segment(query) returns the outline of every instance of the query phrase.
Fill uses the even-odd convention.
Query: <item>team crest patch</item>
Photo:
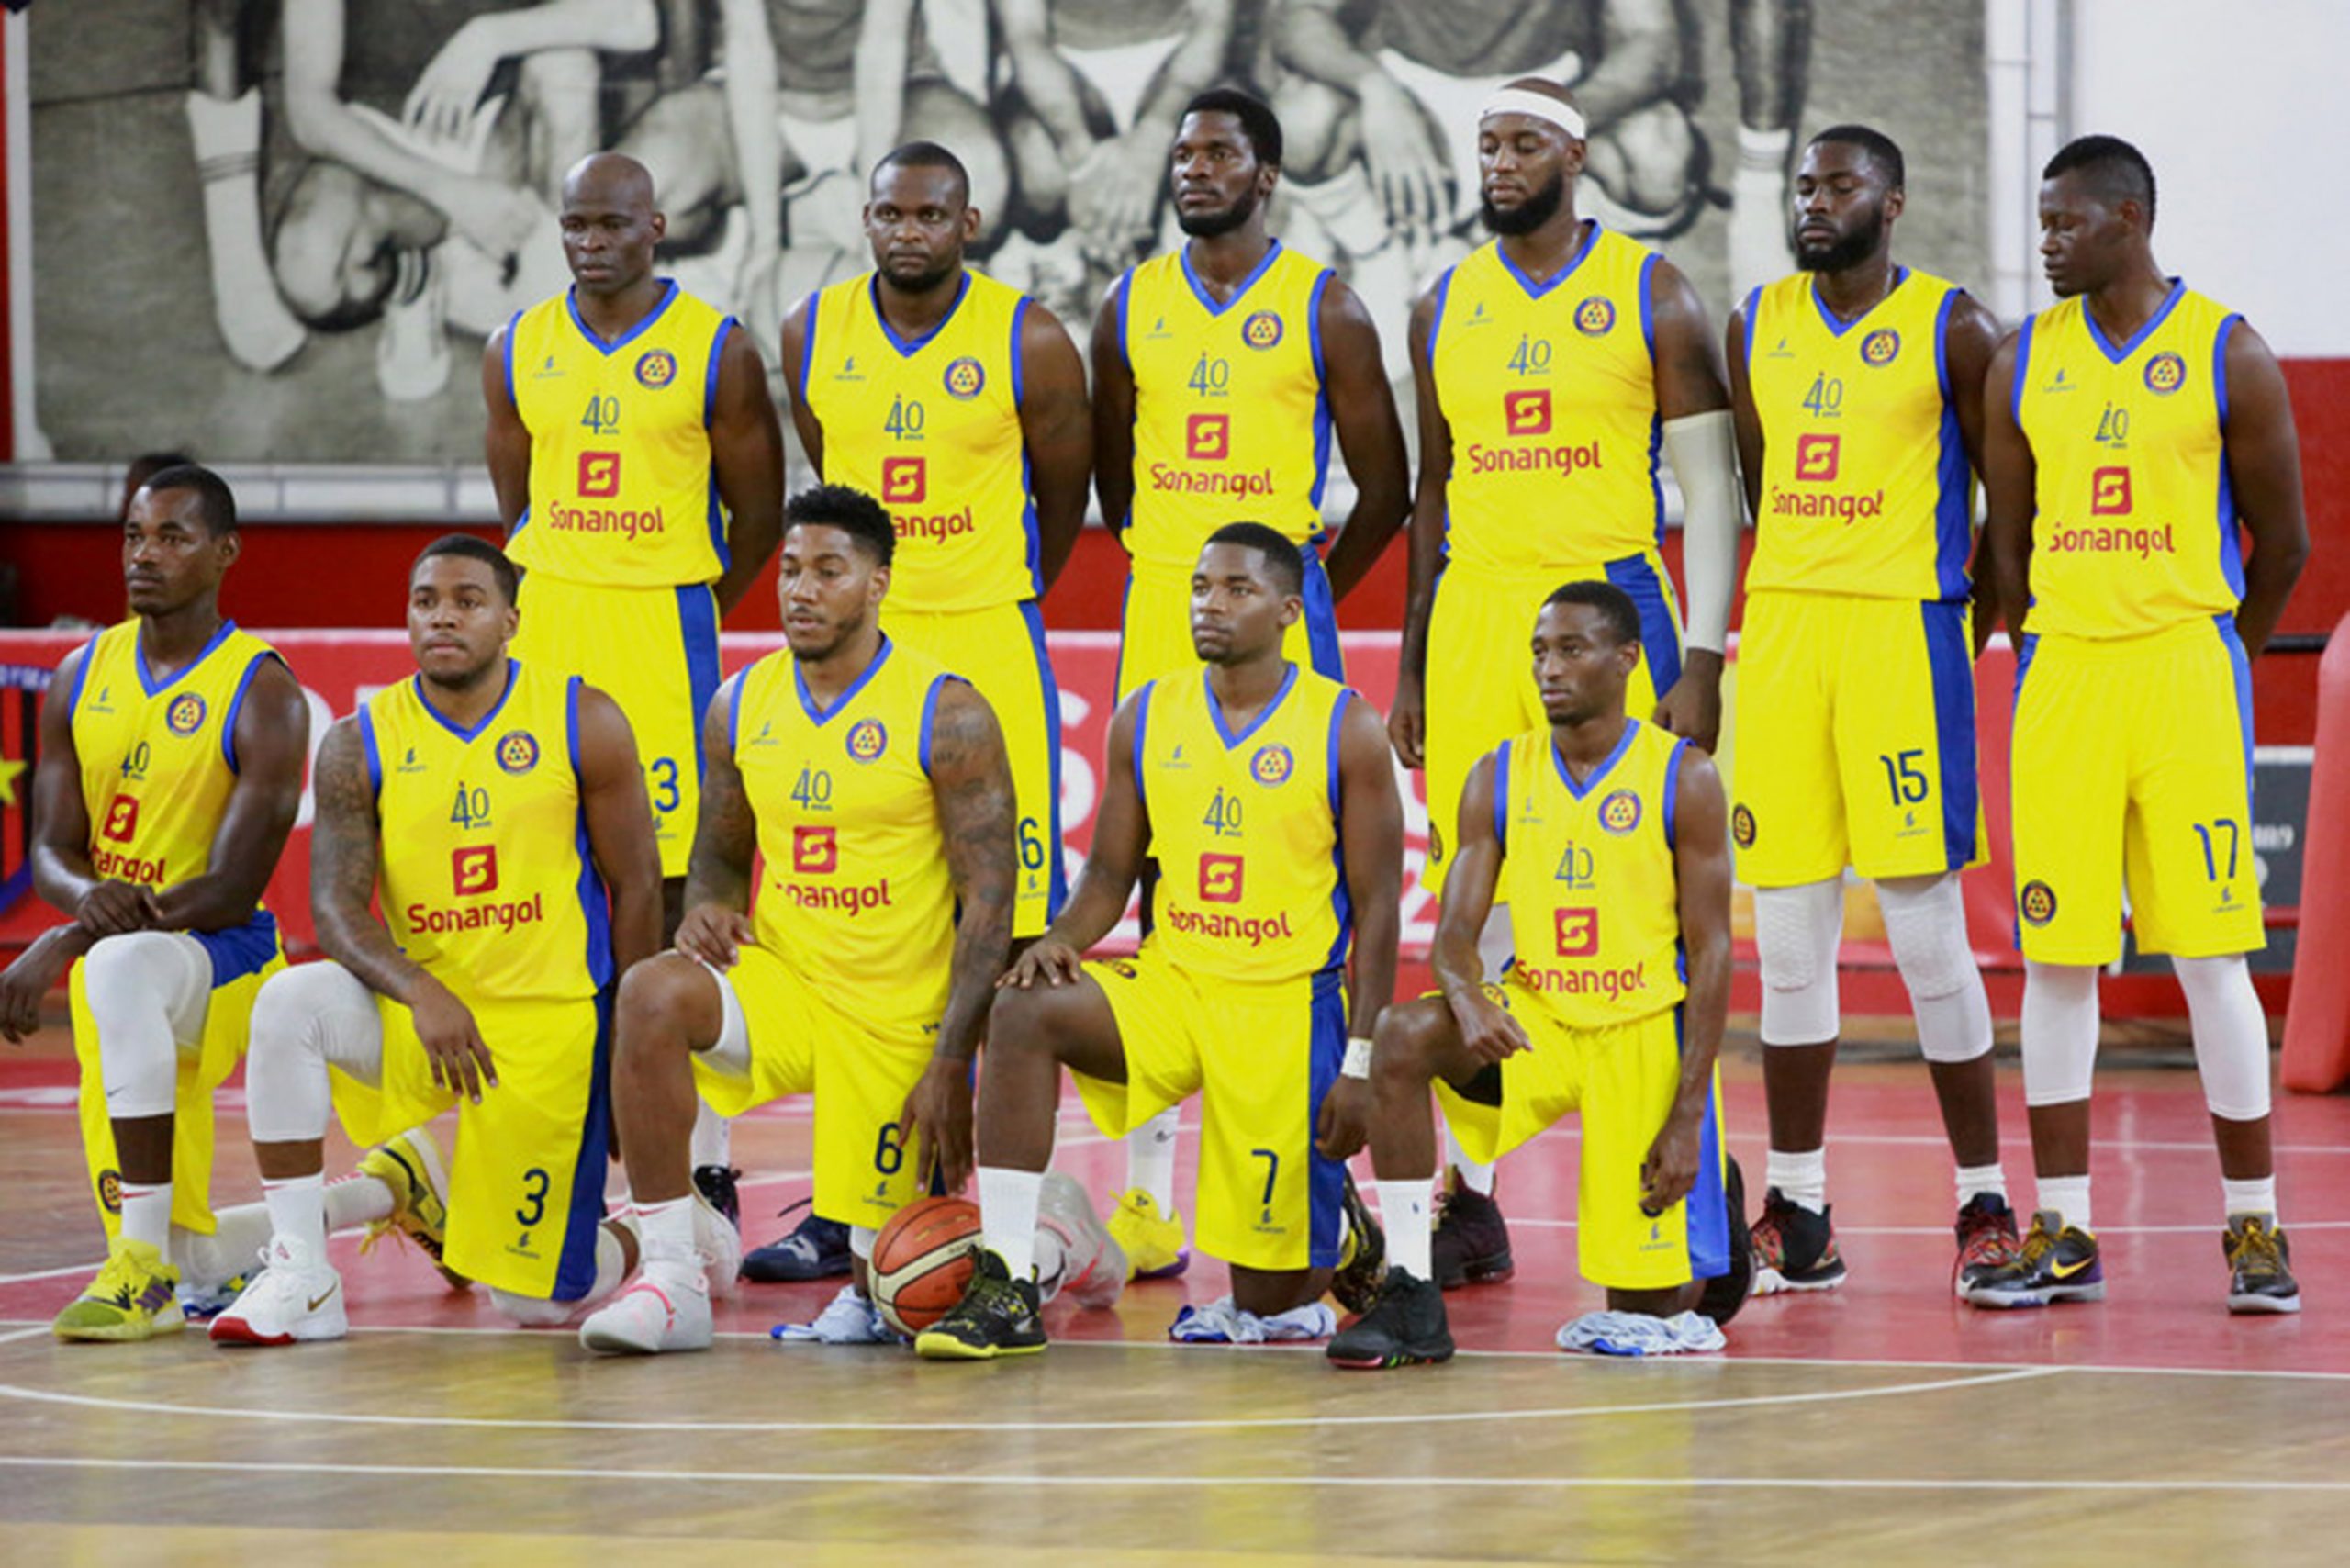
[[[1270,350],[1281,341],[1284,331],[1282,320],[1276,312],[1261,310],[1251,315],[1244,321],[1241,335],[1245,345],[1256,350]]]
[[[887,730],[879,720],[868,718],[860,721],[848,731],[845,743],[847,754],[854,759],[863,763],[870,763],[884,756],[888,743]]]
[[[529,732],[517,730],[508,733],[499,738],[496,749],[496,758],[500,768],[510,775],[520,776],[530,772],[539,761],[540,749],[535,738]]]
[[[1869,333],[1862,343],[1861,355],[1864,364],[1874,367],[1881,367],[1891,364],[1897,357],[1901,345],[1898,332],[1890,329],[1882,329]]]
[[[1618,835],[1629,833],[1638,826],[1641,818],[1641,804],[1639,797],[1630,790],[1618,790],[1608,795],[1601,803],[1598,812],[1599,823],[1606,831]]]
[[[2179,390],[2184,385],[2187,375],[2187,366],[2183,357],[2175,353],[2165,353],[2155,356],[2147,363],[2143,375],[2144,385],[2156,395],[2167,396]]]
[[[1616,322],[1616,310],[1612,302],[1602,297],[1595,296],[1584,298],[1577,307],[1573,318],[1576,328],[1585,335],[1595,337],[1605,336]]]
[[[2019,893],[2019,911],[2024,922],[2034,926],[2044,926],[2053,918],[2057,908],[2056,895],[2046,881],[2035,879],[2025,884]]]
[[[106,1212],[118,1215],[122,1211],[121,1180],[118,1170],[107,1168],[98,1173],[96,1182],[98,1200]]]
[[[1745,804],[1741,803],[1734,808],[1731,820],[1732,835],[1735,843],[1740,848],[1751,848],[1755,841],[1756,832],[1754,815]]]
[[[196,693],[185,693],[174,700],[166,711],[166,723],[172,734],[184,736],[195,734],[204,723],[207,711],[204,699]]]
[[[1137,972],[1135,965],[1129,960],[1123,958],[1110,958],[1102,961],[1104,967],[1120,977],[1128,980],[1135,979]]]
[[[1250,774],[1260,784],[1274,786],[1283,783],[1292,776],[1294,768],[1293,756],[1287,746],[1278,744],[1269,744],[1259,748],[1250,760]]]
[[[1440,827],[1432,819],[1428,827],[1428,845],[1427,865],[1433,866],[1441,864],[1446,857],[1445,844]]]
[[[634,365],[634,375],[641,386],[653,390],[659,390],[670,385],[677,374],[677,364],[674,354],[665,349],[653,349],[641,355]]]
[[[943,375],[944,389],[951,396],[960,400],[968,400],[977,396],[984,387],[986,379],[984,368],[977,359],[967,356],[953,361],[946,369]]]

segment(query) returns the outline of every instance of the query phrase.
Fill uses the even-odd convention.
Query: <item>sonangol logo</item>
[[[884,755],[888,743],[887,730],[878,719],[868,718],[860,721],[848,731],[845,744],[847,754],[854,759],[863,763],[871,763]]]
[[[1195,462],[1224,462],[1230,458],[1229,428],[1230,415],[1220,413],[1196,413],[1188,415],[1186,424],[1186,457]]]
[[[590,451],[579,454],[577,492],[582,498],[611,498],[617,497],[620,489],[621,456],[616,453]]]
[[[496,890],[499,881],[495,845],[458,846],[452,853],[453,890],[456,897],[476,896]]]
[[[1598,814],[1600,823],[1605,830],[1615,834],[1628,834],[1639,825],[1641,816],[1641,804],[1639,797],[1630,790],[1619,790],[1613,792],[1601,802]]]
[[[1734,842],[1740,848],[1751,848],[1754,843],[1756,834],[1755,819],[1749,807],[1741,803],[1733,808],[1731,826]]]
[[[1584,298],[1578,306],[1574,314],[1574,321],[1578,330],[1588,336],[1596,337],[1606,335],[1612,328],[1616,319],[1616,311],[1612,302],[1602,297],[1595,296]]]
[[[173,700],[167,711],[166,719],[167,726],[173,734],[183,736],[193,734],[203,725],[207,711],[202,697],[195,693],[185,693]]]
[[[1291,777],[1294,767],[1293,756],[1287,746],[1278,744],[1269,744],[1258,749],[1250,760],[1251,776],[1261,784],[1276,787]]]
[[[501,736],[497,745],[496,756],[498,766],[509,775],[528,774],[535,766],[540,756],[540,748],[534,737],[529,732],[517,730]]]
[[[984,368],[977,359],[967,356],[957,359],[947,365],[943,375],[943,385],[947,394],[960,400],[968,400],[978,396],[984,386],[986,379]]]
[[[888,505],[906,506],[923,504],[926,499],[926,461],[922,455],[884,457],[881,469],[881,500]]]
[[[1547,387],[1505,391],[1505,420],[1506,431],[1512,436],[1524,437],[1548,434],[1551,431],[1552,410],[1550,393]]]
[[[1873,367],[1880,367],[1889,364],[1897,358],[1900,349],[1900,338],[1897,331],[1887,328],[1870,332],[1862,343],[1861,353],[1863,363]]]
[[[1829,483],[1837,479],[1841,464],[1841,436],[1834,433],[1806,433],[1798,436],[1795,456],[1795,476],[1797,481],[1808,483]]]
[[[2019,893],[2019,907],[2021,917],[2027,924],[2036,926],[2044,926],[2054,917],[2057,906],[2056,895],[2046,881],[2035,879],[2025,884]]]
[[[2165,353],[2151,358],[2145,368],[2143,377],[2145,386],[2157,395],[2167,396],[2177,392],[2184,384],[2187,375],[2187,364],[2177,353]]]
[[[1260,310],[1249,316],[1243,324],[1241,336],[1246,345],[1256,350],[1268,350],[1277,345],[1283,336],[1283,322],[1276,313],[1267,310]]]
[[[641,355],[634,367],[634,375],[640,385],[649,389],[659,390],[668,386],[677,377],[677,363],[674,355],[666,349],[653,349]]]

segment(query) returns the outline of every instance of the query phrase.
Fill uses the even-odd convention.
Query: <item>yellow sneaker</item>
[[[50,1326],[58,1338],[77,1341],[141,1341],[184,1327],[184,1315],[175,1296],[179,1271],[162,1261],[159,1249],[148,1243],[118,1238],[106,1262],[81,1296],[62,1310]]]
[[[360,1249],[368,1252],[386,1233],[398,1236],[425,1253],[453,1290],[468,1290],[472,1282],[442,1262],[447,1220],[445,1167],[428,1126],[420,1126],[399,1134],[364,1156],[357,1164],[358,1172],[383,1182],[394,1194],[394,1209],[390,1217],[372,1223]]]
[[[1121,1193],[1106,1227],[1127,1257],[1129,1280],[1169,1278],[1183,1274],[1190,1261],[1181,1214],[1170,1211],[1162,1215],[1152,1195],[1138,1188]]]

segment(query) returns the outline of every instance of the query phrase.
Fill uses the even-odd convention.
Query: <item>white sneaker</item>
[[[1041,1301],[1049,1302],[1064,1293],[1084,1308],[1105,1309],[1113,1306],[1122,1293],[1128,1271],[1125,1254],[1094,1209],[1083,1188],[1074,1179],[1060,1171],[1047,1171],[1040,1190],[1036,1260]]]
[[[264,1271],[210,1324],[210,1338],[220,1344],[281,1346],[301,1341],[336,1340],[348,1335],[348,1323],[341,1277],[315,1249],[308,1244],[274,1236],[263,1252]]]
[[[743,1260],[743,1244],[739,1230],[697,1189],[694,1193],[694,1231],[697,1252],[701,1262],[709,1295],[717,1299],[730,1298],[736,1290]]]
[[[811,1324],[778,1324],[770,1330],[771,1338],[782,1343],[854,1344],[899,1343],[901,1338],[883,1318],[875,1304],[854,1286],[844,1286]]]
[[[582,1345],[593,1352],[649,1354],[673,1350],[706,1350],[712,1344],[713,1331],[709,1295],[702,1278],[673,1264],[641,1273],[606,1305],[584,1320],[579,1332]]]

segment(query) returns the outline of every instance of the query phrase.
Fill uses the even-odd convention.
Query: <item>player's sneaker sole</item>
[[[2231,1294],[2226,1300],[2230,1314],[2241,1316],[2297,1315],[2301,1309],[2301,1302],[2298,1294],[2288,1297],[2249,1294]]]
[[[1785,1294],[1807,1294],[1826,1292],[1839,1288],[1849,1277],[1846,1269],[1840,1262],[1831,1273],[1791,1278],[1766,1265],[1758,1266],[1751,1294],[1756,1296]]]
[[[2081,1285],[2053,1284],[2017,1290],[2000,1290],[1980,1285],[1962,1286],[1959,1294],[1969,1305],[1995,1309],[2032,1308],[2067,1303],[2102,1302],[2107,1291],[2102,1280]]]
[[[914,1343],[915,1353],[923,1360],[976,1361],[1041,1353],[1049,1347],[1045,1343],[1003,1346],[994,1345],[974,1346],[956,1337],[926,1333],[916,1337]]]

